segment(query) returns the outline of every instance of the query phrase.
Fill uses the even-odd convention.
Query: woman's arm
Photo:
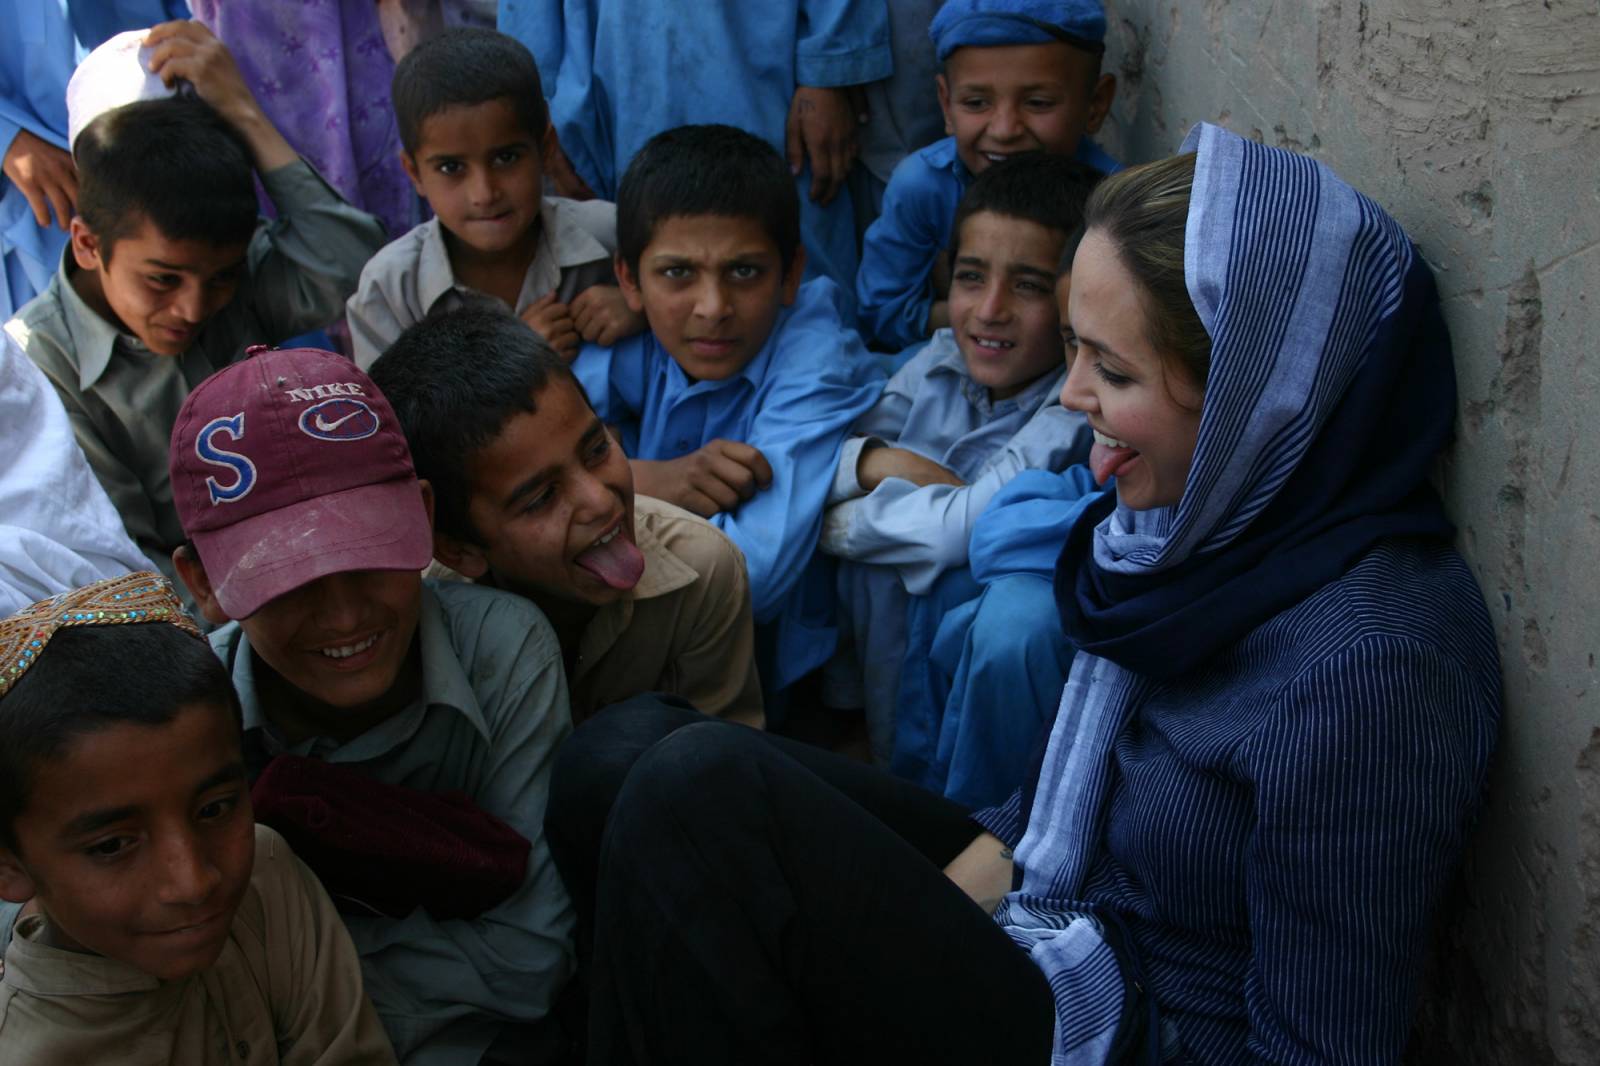
[[[983,832],[945,868],[945,875],[986,912],[992,915],[1001,900],[1012,888],[1014,871],[1013,853],[1010,847],[991,833]]]
[[[1254,956],[1244,990],[1251,1023],[1250,1050],[1269,1062],[1398,1062],[1409,1032],[1431,914],[1457,863],[1481,796],[1498,714],[1477,678],[1435,646],[1401,635],[1381,634],[1357,642],[1288,685],[1279,705],[1239,753],[1255,786],[1256,825],[1247,857],[1246,898]]]

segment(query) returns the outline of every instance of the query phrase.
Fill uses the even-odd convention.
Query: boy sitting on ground
[[[355,950],[325,891],[273,830],[255,825],[241,752],[238,702],[225,672],[163,578],[142,571],[66,593],[0,621],[0,899],[0,1027],[0,1061],[21,1064],[121,1062],[339,1064],[393,1063],[393,1052],[365,995]]]
[[[402,332],[434,310],[457,307],[469,293],[485,294],[503,302],[569,360],[583,340],[609,345],[644,328],[643,318],[628,308],[617,289],[611,263],[615,245],[615,206],[607,201],[579,201],[543,196],[543,156],[555,143],[538,70],[529,49],[513,38],[487,29],[457,27],[427,41],[410,51],[394,70],[392,95],[407,175],[436,216],[385,247],[366,267],[347,311],[357,364],[367,368]]]
[[[571,968],[571,908],[544,844],[542,821],[554,748],[571,729],[558,643],[541,613],[520,597],[459,582],[423,583],[419,574],[432,555],[430,487],[416,478],[399,422],[379,390],[348,360],[327,351],[259,349],[194,390],[173,431],[171,473],[179,513],[192,544],[176,553],[177,568],[209,620],[221,626],[211,638],[240,692],[249,770],[272,775],[280,760],[328,783],[332,817],[348,806],[381,812],[352,830],[349,846],[383,840],[398,871],[384,894],[415,897],[360,912],[372,899],[341,887],[341,876],[359,884],[365,874],[328,847],[335,866],[312,864],[335,898],[355,896],[345,919],[363,964],[370,996],[404,1062],[473,1064],[522,1057]],[[431,802],[498,820],[530,845],[511,892],[479,912],[451,918],[461,895],[406,849],[436,835],[432,823],[403,813]]]
[[[759,725],[763,722],[761,693],[753,656],[753,626],[744,559],[726,535],[704,520],[670,504],[635,494],[629,461],[594,412],[567,364],[511,316],[493,309],[466,308],[429,318],[406,331],[372,367],[372,376],[400,417],[419,476],[435,486],[434,557],[463,576],[529,597],[551,620],[562,647],[576,722],[609,704],[652,690],[679,695],[703,712]]]
[[[1023,469],[1059,470],[1086,457],[1091,443],[1086,420],[1060,406],[1058,396],[1065,371],[1055,292],[1057,264],[1068,236],[1081,227],[1084,205],[1099,174],[1063,157],[1032,152],[988,169],[973,184],[956,213],[949,329],[943,329],[891,379],[880,402],[854,425],[831,488],[820,548],[842,560],[839,570],[841,653],[830,666],[825,702],[832,706],[864,706],[874,758],[885,763],[891,753],[899,678],[905,656],[907,598],[925,595],[943,571],[965,566],[973,523],[997,491]]]
[[[1120,165],[1090,139],[1105,119],[1115,94],[1115,76],[1100,73],[1106,23],[1101,0],[948,0],[935,16],[929,30],[942,71],[936,82],[948,137],[908,156],[895,170],[884,194],[881,213],[865,235],[857,281],[857,296],[862,333],[894,350],[908,347],[950,322],[942,284],[934,291],[935,268],[950,242],[951,226],[959,202],[973,178],[995,163],[1021,152],[1038,150],[1074,158],[1108,174]]]
[[[93,115],[73,109],[71,121],[80,186],[68,253],[48,287],[5,326],[50,380],[64,403],[78,443],[141,552],[169,573],[171,552],[183,541],[167,476],[167,447],[173,421],[189,390],[218,368],[240,358],[246,345],[262,339],[275,342],[320,327],[337,316],[366,259],[382,244],[382,231],[376,220],[346,204],[288,145],[261,112],[225,48],[197,22],[171,22],[148,31],[146,76],[136,34],[115,38],[85,60],[74,78],[120,85],[143,81],[150,92],[183,78],[197,98],[147,99]],[[252,167],[279,211],[276,221],[258,224]],[[90,107],[88,91],[68,95],[72,108]]]
[[[629,306],[644,313],[651,329],[612,348],[586,348],[574,367],[596,412],[605,422],[622,424],[637,491],[709,517],[746,555],[764,686],[770,695],[826,661],[836,644],[831,591],[808,572],[820,527],[823,504],[849,425],[870,407],[882,390],[882,377],[855,333],[840,323],[831,280],[801,281],[805,255],[798,229],[799,205],[792,175],[779,153],[755,136],[726,126],[684,126],[653,137],[631,162],[619,188],[617,276]]]

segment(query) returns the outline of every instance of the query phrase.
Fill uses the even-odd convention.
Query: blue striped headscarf
[[[1185,238],[1186,288],[1213,343],[1196,453],[1181,500],[1173,506],[1133,512],[1109,496],[1074,527],[1058,563],[1055,588],[1064,626],[1078,647],[1158,679],[1183,673],[1344,572],[1379,539],[1398,536],[1449,537],[1452,529],[1426,478],[1433,460],[1449,439],[1456,405],[1451,353],[1430,274],[1397,222],[1319,162],[1201,123],[1183,144],[1198,157]]]
[[[1105,1062],[1123,1005],[1121,976],[1102,913],[1075,902],[1100,851],[1103,810],[1112,780],[1112,747],[1143,695],[1155,681],[1186,672],[1345,572],[1381,538],[1400,536],[1448,537],[1451,528],[1426,480],[1431,461],[1448,438],[1454,415],[1454,372],[1431,276],[1397,223],[1318,162],[1202,124],[1191,131],[1183,150],[1198,152],[1186,232],[1185,272],[1188,291],[1213,342],[1195,458],[1178,504],[1133,512],[1108,495],[1076,523],[1058,562],[1055,587],[1064,625],[1078,647],[1032,796],[1023,791],[1028,825],[1015,854],[1023,885],[1002,902],[995,919],[1044,971],[1058,1007],[1053,1060],[1057,1065]]]

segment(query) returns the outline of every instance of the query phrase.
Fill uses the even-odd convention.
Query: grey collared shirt
[[[440,221],[434,217],[383,248],[362,271],[359,287],[346,306],[356,363],[366,370],[404,330],[437,309],[448,310],[481,293],[457,282]],[[605,200],[578,201],[546,196],[541,203],[539,239],[515,306],[510,309],[519,314],[532,303],[553,291],[563,304],[594,284],[615,283],[612,260],[615,249],[615,205]]]
[[[542,829],[554,752],[572,726],[558,640],[542,613],[520,596],[463,583],[426,581],[423,585],[419,627],[424,692],[418,702],[347,742],[314,736],[289,747],[272,723],[270,709],[261,704],[254,674],[257,660],[237,622],[213,632],[212,644],[229,669],[242,704],[244,728],[273,752],[287,751],[352,765],[379,781],[431,792],[462,790],[481,810],[500,818],[532,843],[523,887],[497,906],[472,920],[436,920],[420,909],[403,918],[347,916],[346,923],[362,961],[367,990],[401,1058],[409,1063],[476,1062],[504,1024],[541,1019],[573,969],[571,903],[553,865]]]
[[[355,286],[362,265],[382,243],[384,231],[376,219],[346,203],[305,161],[298,161],[261,176],[262,184],[280,212],[278,219],[260,223],[247,249],[245,274],[232,301],[207,322],[190,349],[178,357],[156,355],[89,307],[70,282],[71,249],[46,288],[4,326],[51,382],[65,405],[76,439],[139,549],[175,580],[169,554],[184,540],[168,477],[169,437],[182,403],[198,382],[242,357],[247,345],[273,344],[327,324],[338,316],[342,301]]]

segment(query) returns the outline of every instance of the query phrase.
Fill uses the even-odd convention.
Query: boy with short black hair
[[[400,424],[381,393],[350,360],[325,351],[258,350],[193,391],[172,431],[171,474],[178,508],[192,543],[176,553],[177,568],[216,631],[211,642],[232,675],[243,709],[246,749],[253,773],[280,755],[368,810],[386,808],[370,799],[402,789],[409,798],[358,831],[397,852],[393,887],[405,900],[345,916],[367,975],[368,991],[404,1062],[478,1063],[487,1050],[516,1061],[571,971],[571,918],[566,894],[550,862],[541,824],[554,748],[571,729],[559,647],[543,615],[519,596],[457,582],[424,583],[419,574],[432,555],[430,486],[416,478]],[[422,854],[406,850],[439,837],[439,824],[401,814],[433,803],[502,823],[532,846],[513,891],[483,911],[460,918],[447,881],[423,876]],[[473,847],[464,836],[443,852],[467,855]],[[318,868],[333,893],[338,870]]]
[[[114,38],[86,60],[74,77],[113,85],[187,81],[197,98],[146,99],[90,114],[102,93],[69,93],[80,194],[68,252],[50,284],[5,326],[60,394],[80,446],[140,550],[165,570],[182,537],[167,478],[167,445],[173,420],[188,391],[217,369],[239,358],[249,342],[283,340],[332,321],[383,234],[375,219],[349,206],[295,153],[265,117],[224,47],[198,22],[171,22],[148,31]],[[259,224],[252,169],[279,211],[277,220]]]
[[[515,39],[488,29],[453,28],[415,47],[395,68],[392,95],[403,150],[401,160],[418,194],[428,201],[436,216],[389,244],[368,264],[346,310],[359,366],[368,367],[403,331],[433,311],[458,307],[469,294],[485,294],[503,303],[570,360],[583,340],[610,344],[643,328],[643,320],[627,307],[616,287],[610,259],[615,247],[615,207],[605,200],[577,201],[543,195],[543,160],[555,145],[538,69],[529,50]]]
[[[398,412],[419,476],[435,486],[434,555],[439,561],[467,578],[531,598],[551,622],[562,645],[576,724],[604,706],[651,690],[678,695],[703,712],[760,726],[763,720],[761,693],[753,656],[753,624],[743,557],[727,536],[703,519],[662,501],[635,495],[629,461],[592,409],[570,368],[545,343],[501,310],[467,307],[428,319],[406,331],[372,367],[372,377]]]
[[[873,757],[887,763],[894,745],[897,695],[907,642],[907,611],[911,597],[928,595],[943,572],[966,566],[973,524],[997,491],[1024,469],[1059,470],[1086,457],[1091,441],[1085,417],[1062,407],[1058,396],[1065,373],[1056,295],[1057,265],[1069,237],[1082,227],[1083,209],[1099,173],[1070,159],[1035,152],[987,168],[972,184],[956,213],[949,328],[943,329],[892,377],[879,403],[854,425],[833,481],[821,541],[821,550],[840,558],[841,655],[830,664],[826,702],[835,707],[865,707]]]
[[[865,235],[856,286],[861,328],[868,337],[898,351],[949,324],[942,283],[936,294],[934,276],[941,253],[949,246],[955,209],[973,178],[995,162],[1029,150],[1072,157],[1106,174],[1120,168],[1091,138],[1108,114],[1116,89],[1115,76],[1101,71],[1106,22],[1101,0],[947,0],[928,29],[942,70],[936,82],[948,137],[908,156],[896,169],[884,193],[881,214]]]
[[[144,571],[73,590],[0,621],[0,899],[0,1029],[0,1061],[18,1064],[125,1061],[134,1051],[148,1061],[218,1064],[257,1060],[312,1065],[394,1062],[394,1055],[365,995],[355,950],[325,891],[273,830],[255,826],[240,745],[239,708],[228,677],[164,579]]]
[[[573,367],[601,419],[622,424],[637,490],[708,517],[745,553],[764,683],[770,696],[827,660],[835,642],[830,580],[819,586],[815,570],[804,580],[814,552],[824,499],[849,425],[872,404],[882,390],[882,377],[854,331],[840,323],[830,280],[801,281],[805,255],[799,236],[799,205],[792,174],[777,152],[754,135],[726,126],[684,126],[653,137],[631,162],[619,189],[617,277],[630,307],[645,314],[651,330],[611,348],[587,348]]]

